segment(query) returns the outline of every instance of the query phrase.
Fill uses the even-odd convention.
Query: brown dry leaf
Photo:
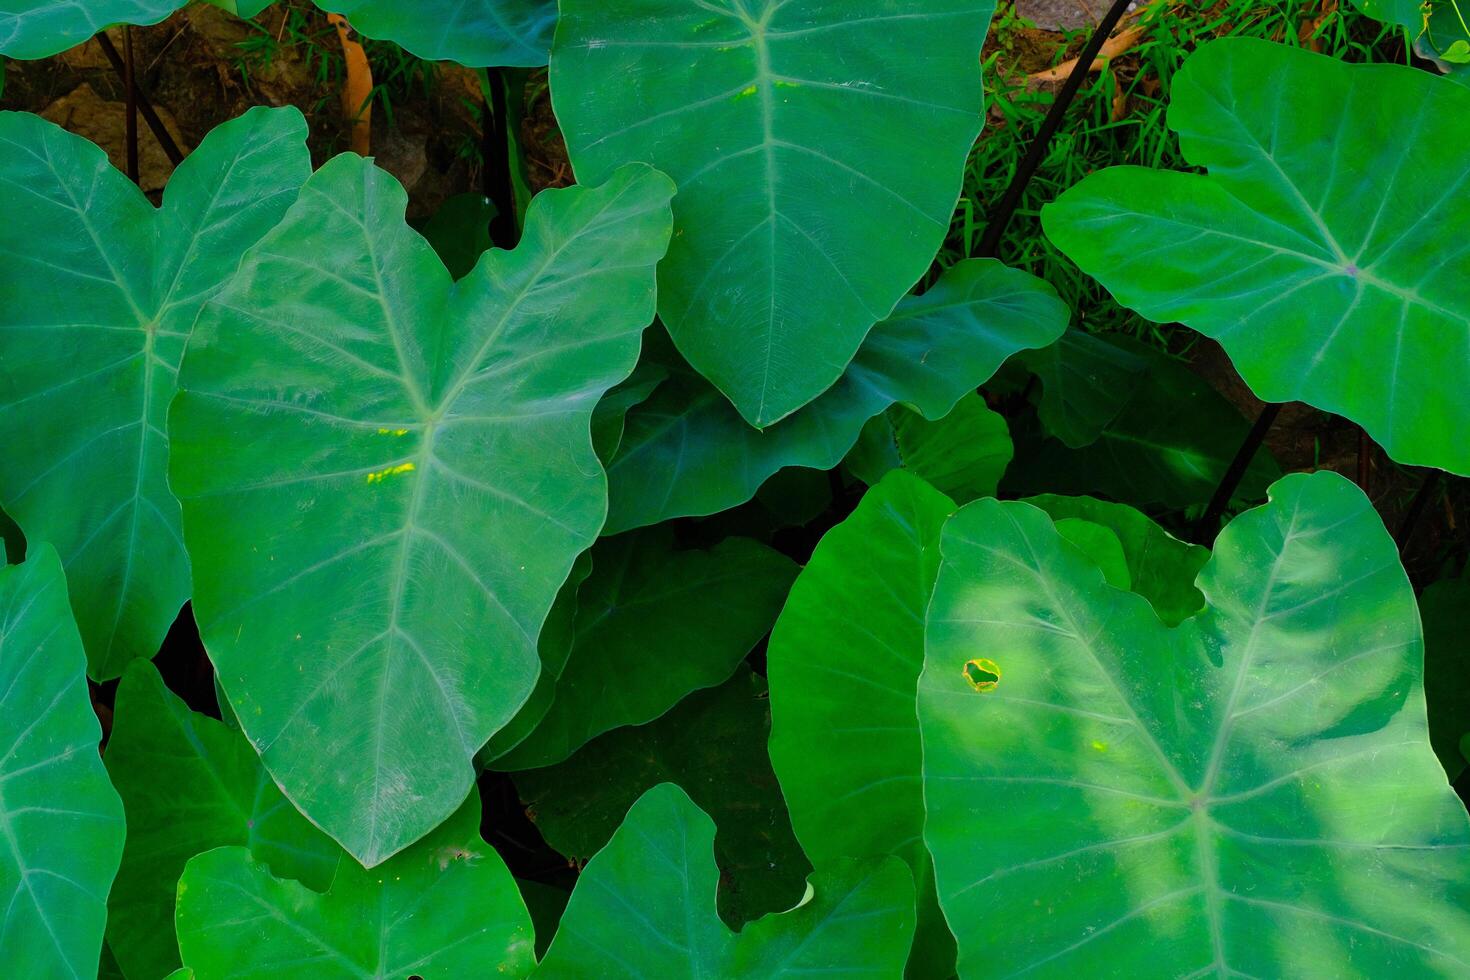
[[[1309,49],[1318,53],[1322,53],[1322,40],[1316,34],[1322,23],[1338,9],[1337,0],[1323,0],[1319,5],[1319,11],[1315,16],[1305,19],[1300,26],[1298,36],[1300,42]]]
[[[1116,74],[1110,67],[1106,70],[1114,91],[1111,107],[1110,118],[1112,122],[1118,122],[1126,116],[1128,111],[1128,98],[1126,89],[1120,84]]]
[[[346,66],[346,77],[342,91],[342,104],[344,117],[351,127],[350,150],[363,156],[371,155],[371,98],[373,83],[370,65],[361,44],[354,39],[352,30],[345,17],[334,13],[328,15],[328,20],[336,29],[343,49]]]
[[[1112,35],[1104,43],[1089,69],[1093,72],[1101,71],[1105,69],[1110,59],[1121,55],[1136,45],[1146,32],[1144,27],[1135,23]],[[1031,89],[1063,82],[1070,75],[1077,64],[1077,58],[1072,58],[1052,68],[1032,73],[1027,76],[1027,88]]]

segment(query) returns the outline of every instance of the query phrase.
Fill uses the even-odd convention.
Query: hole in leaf
[[[984,693],[994,690],[998,684],[1001,676],[998,666],[994,661],[986,658],[977,658],[969,661],[965,664],[963,670],[965,678],[976,691]]]

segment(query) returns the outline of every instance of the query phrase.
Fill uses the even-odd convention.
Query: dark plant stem
[[[493,67],[486,69],[488,92],[482,129],[483,195],[494,205],[496,212],[490,223],[489,232],[491,241],[495,246],[508,249],[514,247],[518,241],[517,210],[511,175],[511,167],[507,125],[508,113],[505,79],[501,69]]]
[[[1207,507],[1195,527],[1195,539],[1199,544],[1211,545],[1218,533],[1221,516],[1281,410],[1281,404],[1268,403],[1262,409],[1251,429],[1232,460]]]
[[[127,175],[136,184],[140,184],[140,175],[137,121],[138,115],[134,65],[135,61],[131,27],[123,26],[124,48],[125,127]]]
[[[133,93],[138,111],[153,133],[159,144],[174,166],[180,165],[185,156],[158,116],[145,93],[136,83],[136,79],[130,88]],[[96,35],[99,45],[119,76],[126,80],[126,65],[122,56],[105,32]]]
[[[1057,95],[1003,196],[989,214],[977,255],[984,257],[997,257],[1001,238],[1019,204],[1025,189],[1049,150],[1051,142],[1076,94],[1087,76],[1098,53],[1127,9],[1131,0],[1115,0],[1088,41],[1071,72]]]
[[[1431,470],[1424,478],[1409,505],[1399,527],[1397,537],[1398,548],[1401,555],[1406,551],[1418,524],[1440,482],[1441,474],[1440,470]]]

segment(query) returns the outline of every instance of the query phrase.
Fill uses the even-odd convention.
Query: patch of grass
[[[1074,311],[1078,326],[1096,332],[1121,332],[1166,349],[1191,342],[1188,331],[1169,332],[1118,306],[1106,290],[1075,266],[1044,238],[1039,219],[1040,208],[1092,171],[1125,163],[1156,168],[1189,169],[1165,120],[1171,79],[1196,44],[1215,37],[1246,36],[1293,44],[1312,44],[1324,53],[1351,62],[1404,61],[1403,36],[1361,15],[1345,0],[1335,5],[1328,0],[1221,0],[1211,4],[1154,0],[1136,21],[1146,30],[1138,45],[1111,61],[1110,70],[1090,75],[1070,107],[1045,160],[1031,180],[1000,244],[999,258],[1049,281]],[[940,260],[944,266],[974,254],[984,230],[987,211],[1002,195],[1054,98],[1051,90],[1027,91],[1027,72],[1048,68],[1078,54],[1091,29],[1051,35],[1016,15],[1009,1],[998,10],[983,64],[989,114],[986,127],[969,160],[959,209]]]

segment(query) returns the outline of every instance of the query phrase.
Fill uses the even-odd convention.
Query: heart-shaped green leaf
[[[0,11],[0,56],[25,60],[47,58],[84,42],[100,31],[114,24],[150,25],[160,22],[180,7],[187,0],[85,0],[6,0]]]
[[[933,962],[935,976],[953,968],[955,949],[935,899],[932,868],[921,838],[924,816],[920,771],[921,746],[914,705],[918,678],[923,665],[924,615],[938,568],[940,530],[954,507],[951,500],[914,476],[895,470],[867,492],[851,515],[824,536],[794,585],[767,647],[767,667],[771,688],[772,732],[768,751],[804,851],[819,870],[844,857],[898,856],[908,864],[918,885],[919,902],[914,964]]]
[[[579,180],[596,182],[626,161],[646,161],[670,174],[678,185],[675,237],[659,271],[660,315],[685,358],[733,402],[743,419],[760,428],[775,423],[818,396],[841,376],[874,323],[885,318],[930,265],[948,230],[967,155],[982,125],[979,53],[994,6],[993,0],[887,0],[857,8],[824,0],[644,0],[610,5],[600,0],[564,0],[550,66],[553,101]]]
[[[753,540],[730,537],[709,550],[676,550],[672,529],[664,526],[601,540],[592,552],[593,573],[579,592],[574,642],[549,710],[531,735],[506,757],[494,761],[495,769],[512,770],[547,766],[562,761],[594,737],[619,726],[641,725],[662,715],[692,691],[721,684],[767,632],[779,612],[797,568],[789,558]]]
[[[1171,630],[1141,598],[1106,585],[1096,565],[1062,541],[1046,514],[1025,504],[981,500],[961,510],[944,528],[941,569],[929,613],[918,703],[924,755],[925,841],[934,859],[941,903],[959,942],[961,974],[1088,976],[1462,976],[1470,966],[1470,823],[1429,747],[1421,675],[1421,642],[1413,593],[1391,540],[1365,496],[1340,475],[1325,472],[1287,477],[1273,486],[1269,504],[1239,516],[1225,529],[1199,579],[1206,610]],[[983,658],[998,681],[987,689],[974,686],[969,667]]]
[[[102,947],[107,897],[123,851],[124,812],[96,751],[102,732],[90,704],[85,675],[86,661],[68,603],[66,582],[59,558],[48,544],[33,545],[27,563],[0,567],[0,909],[0,963],[14,976],[80,978],[96,975]]]
[[[303,818],[280,793],[244,736],[218,721],[193,712],[166,688],[155,667],[144,661],[134,661],[117,687],[113,726],[106,753],[107,770],[121,795],[129,829],[120,868],[109,899],[108,944],[128,977],[159,977],[181,965],[174,929],[175,888],[188,860],[195,855],[225,845],[241,845],[279,876],[295,879],[320,892],[329,886],[342,850]]]
[[[723,980],[759,980],[825,974],[847,977],[892,977],[900,974],[913,934],[913,888],[905,868],[896,860],[862,864],[849,863],[812,877],[809,898],[791,911],[767,916],[733,934],[714,912],[719,873],[712,854],[716,825],[678,786],[667,782],[650,789],[634,804],[610,842],[583,870],[552,943],[535,976],[581,978],[719,977]]]
[[[1012,426],[1016,455],[1002,481],[1001,492],[1020,495],[1042,493],[1101,494],[1141,508],[1157,505],[1178,509],[1207,504],[1249,431],[1250,423],[1203,379],[1178,360],[1138,345],[1128,346],[1146,361],[1146,369],[1130,383],[1132,393],[1117,416],[1103,429],[1097,439],[1081,449],[1072,449],[1059,439],[1043,437],[1033,422]],[[1258,501],[1281,469],[1263,446],[1250,462],[1235,494],[1239,499]]]
[[[1056,521],[1079,520],[1106,528],[1114,534],[1122,550],[1129,578],[1127,589],[1146,597],[1162,621],[1175,626],[1204,607],[1204,597],[1193,583],[1210,556],[1208,549],[1178,540],[1145,515],[1128,506],[1083,496],[1043,495],[1027,498],[1026,502],[1044,511]]]
[[[191,858],[178,885],[176,925],[182,960],[198,980],[360,980],[366,978],[526,977],[534,965],[533,932],[529,913],[503,860],[479,835],[480,804],[473,793],[452,817],[430,835],[373,871],[365,870],[344,854],[329,890],[321,895],[294,881],[278,880],[243,847],[221,847]]]
[[[472,755],[527,700],[540,669],[536,636],[576,557],[598,536],[606,509],[605,481],[588,433],[596,400],[630,371],[654,305],[654,266],[666,247],[673,186],[645,165],[625,167],[601,187],[552,190],[535,198],[520,248],[488,252],[468,277],[455,284],[428,244],[403,221],[407,195],[395,180],[359,157],[343,154],[314,174],[281,224],[247,256],[233,285],[204,314],[189,349],[172,413],[172,485],[182,501],[200,631],[237,717],[285,794],[365,865],[375,865],[426,833],[456,809],[473,781]]]
[[[646,402],[629,412],[620,450],[609,466],[610,497],[609,534],[681,516],[713,514],[749,500],[765,480],[784,467],[832,468],[851,450],[866,422],[893,404],[908,404],[930,421],[945,417],[963,395],[987,381],[1007,358],[1021,349],[1043,347],[1061,335],[1070,314],[1053,289],[1043,281],[992,260],[967,260],[952,267],[926,293],[904,299],[889,319],[875,326],[844,375],[814,403],[782,422],[759,431],[748,426],[724,398],[670,352],[669,377]]]
[[[895,406],[867,422],[853,451],[844,459],[845,466],[866,483],[873,485],[890,469],[906,469],[960,503],[993,494],[1014,452],[1005,417],[991,410],[980,395],[969,391],[943,419],[932,422],[905,406]]]
[[[556,0],[416,0],[411,5],[395,0],[315,0],[321,8],[347,17],[355,30],[370,38],[392,41],[422,59],[454,61],[470,67],[497,66],[537,67],[546,64],[557,19]]]
[[[30,538],[54,544],[65,566],[92,677],[116,677],[133,657],[152,658],[190,591],[190,569],[180,538],[179,508],[166,483],[167,439],[163,428],[182,351],[202,307],[237,267],[242,254],[279,220],[310,172],[304,118],[294,109],[257,109],[215,129],[172,175],[158,210],[89,142],[28,113],[0,113],[0,182],[7,206],[0,227],[0,429],[6,433],[6,464],[0,468],[0,501]]]
[[[584,862],[607,844],[629,807],[649,788],[667,780],[680,783],[721,826],[714,848],[723,875],[718,908],[723,919],[734,927],[767,912],[788,907],[800,898],[802,877],[811,869],[792,833],[789,818],[766,753],[770,709],[765,682],[743,666],[723,686],[691,694],[658,720],[642,726],[620,728],[599,737],[557,766],[515,773],[515,784],[548,844],[569,858]]]
[[[1470,443],[1462,432],[1470,411],[1470,254],[1461,235],[1470,137],[1463,128],[1426,129],[1429,120],[1470,119],[1470,91],[1419,70],[1397,65],[1350,65],[1291,46],[1232,37],[1200,46],[1173,80],[1169,120],[1190,163],[1210,169],[1208,175],[1119,167],[1092,174],[1042,211],[1046,232],[1073,260],[1108,287],[1121,303],[1158,322],[1179,321],[1219,341],[1253,391],[1268,402],[1302,401],[1358,422],[1394,459],[1470,475]]]

